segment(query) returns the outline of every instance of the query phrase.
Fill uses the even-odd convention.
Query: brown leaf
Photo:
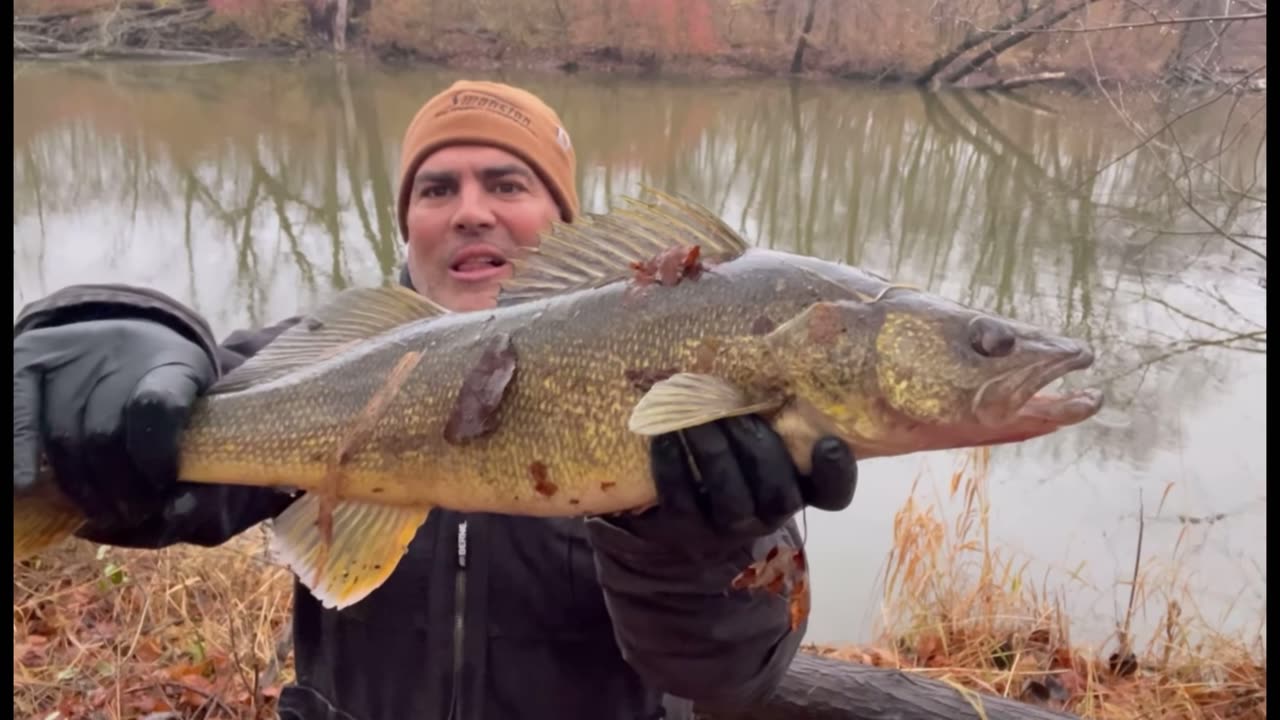
[[[173,711],[174,707],[164,695],[157,691],[155,692],[135,692],[129,694],[128,708],[139,714],[147,714]]]
[[[916,654],[920,662],[927,664],[932,657],[940,652],[942,648],[942,643],[940,638],[934,634],[922,635],[917,644]]]
[[[100,641],[109,641],[119,636],[119,629],[115,624],[108,622],[100,622],[95,624],[84,633],[84,638],[89,640]]]
[[[150,638],[141,638],[134,650],[132,657],[136,661],[147,664],[152,664],[159,660],[164,654],[157,642]]]
[[[788,610],[791,628],[796,629],[808,616],[810,609],[810,591],[807,579],[807,564],[802,549],[779,546],[773,546],[763,559],[752,563],[734,578],[731,585],[734,589],[763,589],[768,592],[788,598]]]
[[[1080,673],[1073,669],[1069,669],[1058,676],[1065,691],[1069,697],[1077,697],[1083,694],[1086,688],[1086,684]]]
[[[929,656],[925,661],[925,666],[932,668],[942,668],[951,666],[952,662],[948,655],[940,653],[936,653]]]
[[[62,699],[57,705],[57,709],[61,715],[70,718],[75,718],[84,717],[90,714],[81,698],[73,694]]]
[[[516,372],[516,353],[509,334],[504,333],[493,337],[464,379],[444,431],[444,437],[450,444],[460,444],[486,436],[496,430],[499,409],[508,387]]]
[[[111,690],[99,687],[89,693],[88,702],[91,707],[98,708],[105,706],[113,694]]]
[[[1051,634],[1049,629],[1045,628],[1037,628],[1030,633],[1027,639],[1028,644],[1044,646],[1048,646],[1051,640]]]
[[[210,673],[212,669],[212,663],[211,659],[207,658],[197,663],[179,663],[163,671],[169,678],[179,681],[183,678],[189,676],[198,676],[202,677]]]
[[[179,678],[178,682],[184,689],[181,696],[181,703],[186,706],[195,707],[203,706],[215,694],[213,684],[202,675],[190,674]]]
[[[29,635],[26,640],[14,645],[14,657],[21,665],[36,666],[43,666],[47,658],[48,648],[48,638],[40,635]]]
[[[789,602],[790,630],[795,631],[802,625],[807,618],[810,610],[810,592],[806,576],[801,576],[791,594]]]

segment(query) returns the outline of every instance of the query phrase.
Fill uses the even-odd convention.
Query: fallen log
[[[798,653],[782,683],[771,697],[749,710],[733,712],[698,710],[697,717],[706,720],[980,720],[1078,720],[1078,716],[992,695],[960,690],[946,683],[901,670],[877,667],[825,657],[803,651]]]
[[[1066,72],[1047,72],[1025,75],[1004,79],[999,79],[966,85],[964,88],[975,91],[1007,91],[1027,86],[1032,84],[1059,81],[1066,78]]]

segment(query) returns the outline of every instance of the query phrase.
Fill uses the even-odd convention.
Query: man
[[[651,454],[660,505],[640,515],[585,520],[432,512],[388,582],[359,603],[340,612],[326,610],[300,585],[295,585],[294,644],[298,680],[280,698],[281,718],[383,720],[407,718],[688,718],[692,703],[739,707],[761,699],[776,686],[796,651],[805,628],[791,631],[785,599],[727,588],[732,577],[778,541],[798,542],[793,514],[806,504],[835,511],[849,505],[857,480],[849,448],[834,438],[817,444],[812,475],[798,476],[778,437],[757,417],[699,427],[684,433],[702,480],[697,486],[678,437],[656,437]],[[262,488],[185,485],[176,479],[176,446],[193,401],[220,376],[262,348],[298,318],[215,342],[203,318],[160,293],[117,285],[68,287],[24,309],[15,326],[15,488],[33,481],[39,451],[47,453],[65,490],[92,519],[81,536],[105,544],[154,548],[182,542],[212,547],[281,512],[292,499]],[[513,253],[535,243],[556,217],[571,223],[578,213],[573,145],[555,112],[526,91],[499,84],[459,82],[427,102],[410,124],[402,144],[398,221],[408,252],[400,281],[455,312],[492,307]]]

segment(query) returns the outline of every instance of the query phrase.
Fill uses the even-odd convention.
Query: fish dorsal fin
[[[359,342],[414,321],[444,315],[449,311],[411,290],[398,286],[370,288],[357,288],[344,291],[317,310],[307,315],[243,364],[226,375],[215,384],[212,393],[220,394],[239,391],[277,379],[299,368],[324,360]]]
[[[692,201],[649,189],[656,202],[645,202],[629,197],[621,198],[629,207],[615,209],[607,214],[584,214],[573,224],[557,222],[542,237],[538,247],[513,261],[514,275],[503,284],[497,300],[501,307],[574,290],[596,287],[634,275],[633,263],[643,263],[673,248],[698,246],[701,260],[711,262],[725,262],[742,254],[749,246],[741,237],[711,211]]]

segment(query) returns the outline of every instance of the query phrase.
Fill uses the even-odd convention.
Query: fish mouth
[[[1057,429],[1083,422],[1100,411],[1105,401],[1101,389],[1088,388],[1058,393],[1047,389],[1049,385],[1074,372],[1090,368],[1095,360],[1090,347],[1079,345],[1064,356],[1060,353],[988,381],[980,388],[973,401],[974,415],[992,436],[991,443],[1018,441],[1050,433]]]

